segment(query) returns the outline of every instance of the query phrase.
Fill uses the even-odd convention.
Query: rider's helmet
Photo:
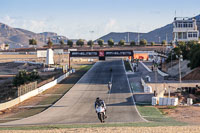
[[[96,101],[99,101],[101,99],[98,97],[97,96]]]

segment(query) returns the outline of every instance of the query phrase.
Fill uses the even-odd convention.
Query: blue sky
[[[155,29],[166,25],[172,22],[176,12],[176,16],[181,17],[192,17],[200,14],[200,0],[0,0],[1,5],[0,8],[0,22],[7,24],[13,27],[22,28],[38,33],[47,31],[51,32],[55,32],[59,34],[59,35],[63,35],[71,39],[77,39],[81,38],[89,40],[98,38],[110,32],[148,32]]]

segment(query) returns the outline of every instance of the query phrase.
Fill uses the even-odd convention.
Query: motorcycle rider
[[[106,106],[105,102],[98,97],[97,96],[95,103],[95,110],[97,106],[102,106],[105,110],[104,114],[105,118],[107,118],[106,113]]]
[[[109,80],[108,85],[108,93],[109,93],[112,87],[112,84]]]

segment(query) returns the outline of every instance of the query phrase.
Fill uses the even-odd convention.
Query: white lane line
[[[142,119],[147,122],[149,121],[145,119],[144,119],[139,112],[136,106],[136,105],[135,101],[133,97],[133,93],[130,87],[130,85],[126,72],[124,62],[122,58],[122,62],[125,73],[128,84],[129,89],[131,93],[131,95],[135,109],[136,109],[136,111],[141,118]]]

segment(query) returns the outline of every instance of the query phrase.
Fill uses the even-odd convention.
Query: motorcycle
[[[102,123],[106,122],[104,121],[105,119],[105,108],[101,106],[97,106],[96,108],[96,112],[98,116],[98,118],[101,122]]]

